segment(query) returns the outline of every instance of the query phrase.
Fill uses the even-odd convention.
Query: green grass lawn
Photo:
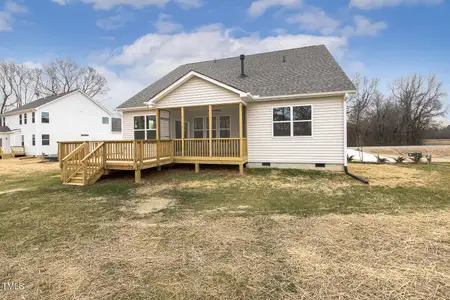
[[[356,299],[385,298],[399,299],[418,298],[431,292],[438,298],[450,298],[449,274],[450,266],[450,168],[445,166],[380,166],[352,165],[351,170],[368,178],[372,185],[367,186],[343,174],[288,170],[250,170],[246,176],[239,176],[236,171],[204,171],[198,174],[184,168],[166,169],[159,173],[153,170],[145,172],[142,185],[133,184],[132,174],[119,173],[88,187],[63,186],[57,172],[42,172],[26,175],[0,174],[0,281],[22,282],[26,289],[19,291],[0,291],[0,299],[107,299],[140,299],[159,298],[190,299],[315,298],[319,299],[340,297]]]

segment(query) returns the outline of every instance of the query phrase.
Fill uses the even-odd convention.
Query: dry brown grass
[[[433,158],[433,161],[438,162],[450,162],[450,147],[442,148],[388,148],[390,147],[382,148],[378,148],[364,147],[364,152],[365,152],[377,155],[378,154],[382,156],[386,156],[388,157],[395,158],[399,156],[402,156],[408,159],[408,152],[422,152],[424,156],[428,154],[431,154]]]
[[[113,236],[101,240],[81,240],[53,249],[33,249],[17,257],[7,257],[0,252],[3,270],[10,270],[26,287],[24,291],[0,294],[5,299],[17,299],[20,295],[27,299],[212,299],[446,299],[450,298],[450,212],[444,212],[396,216],[382,215],[334,215],[306,218],[282,215],[244,217],[228,215],[186,214],[175,219],[165,219],[157,214],[144,219],[122,219],[119,223],[103,225],[112,230]]]
[[[364,164],[349,164],[349,170],[358,175],[369,179],[369,184],[372,186],[378,186],[395,187],[399,186],[406,187],[423,187],[427,186],[442,178],[438,172],[426,171],[415,168],[407,168],[402,166],[385,164],[384,165]]]
[[[450,145],[450,139],[425,139],[422,141],[424,145]]]
[[[31,174],[39,172],[44,172],[59,171],[59,163],[42,162],[42,158],[8,158],[6,159],[0,159],[0,175],[17,176],[22,176],[25,174]]]

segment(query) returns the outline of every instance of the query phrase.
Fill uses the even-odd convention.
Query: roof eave
[[[348,94],[354,93],[357,91],[355,90],[345,90],[341,91],[326,92],[312,93],[307,93],[299,94],[285,95],[267,96],[263,96],[247,94],[249,101],[254,102],[264,101],[283,100],[303,99],[312,98],[330,97],[335,96],[344,96]]]

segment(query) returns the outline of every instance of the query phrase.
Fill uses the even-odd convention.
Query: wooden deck
[[[79,185],[86,185],[95,183],[102,175],[106,174],[111,170],[126,170],[135,171],[135,179],[137,183],[141,180],[141,169],[158,168],[164,165],[173,164],[194,164],[197,173],[201,164],[215,164],[238,165],[242,175],[244,164],[248,162],[247,139],[243,138],[209,138],[207,139],[190,139],[156,140],[111,141],[75,142],[58,142],[58,148],[61,171],[61,177],[64,184]]]

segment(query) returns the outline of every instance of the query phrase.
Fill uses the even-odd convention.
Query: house
[[[121,125],[121,119],[113,116],[110,112],[80,90],[42,98],[0,115],[0,147],[5,155],[22,148],[27,156],[38,156],[44,154],[50,156],[56,156],[58,152],[58,141],[63,140],[67,141],[96,140],[114,140],[122,138]]]
[[[245,165],[251,168],[272,167],[281,168],[325,169],[343,171],[346,164],[346,94],[355,92],[355,87],[324,45],[308,47],[193,63],[180,66],[146,88],[117,108],[123,115],[123,142],[104,142],[100,144],[65,144],[66,149],[76,149],[67,161],[62,162],[65,184],[74,179],[80,184],[86,184],[97,180],[103,171],[114,169],[134,170],[136,181],[140,180],[141,170],[173,163],[194,164],[197,173],[201,164],[219,164],[238,165],[242,174]],[[83,167],[75,157],[88,154],[89,159]],[[96,166],[95,171],[90,171],[89,166]]]

